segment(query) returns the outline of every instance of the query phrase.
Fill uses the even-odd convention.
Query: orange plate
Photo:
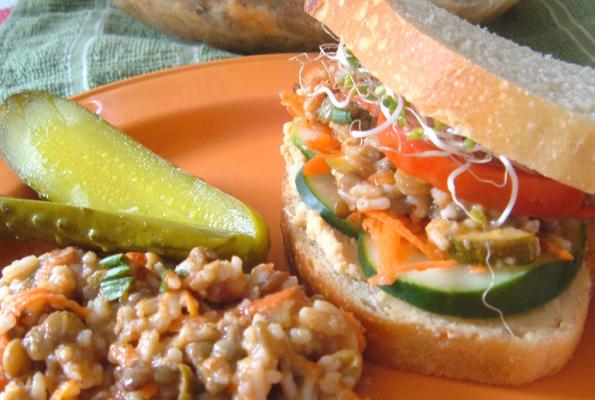
[[[177,68],[111,84],[80,95],[76,99],[156,152],[186,170],[250,204],[263,215],[271,230],[272,248],[269,258],[279,266],[286,266],[279,227],[281,202],[280,189],[283,167],[279,151],[282,124],[290,118],[279,104],[277,92],[293,87],[298,69],[297,63],[288,61],[289,55],[248,57]],[[578,399],[595,398],[595,314],[591,310],[584,336],[574,358],[564,370],[554,377],[518,388],[500,388],[405,373],[366,364],[359,392],[371,398],[424,399],[438,397],[442,399]],[[16,196],[32,195],[3,163],[0,167],[0,192]],[[20,255],[42,250],[39,244],[20,244],[4,240],[0,244],[0,261],[4,263]],[[64,149],[74,156],[77,149]]]

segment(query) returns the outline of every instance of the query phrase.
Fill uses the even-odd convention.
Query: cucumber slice
[[[433,313],[468,318],[490,318],[497,317],[497,313],[485,305],[481,298],[493,282],[489,271],[478,273],[470,273],[467,266],[462,265],[452,268],[410,272],[402,275],[391,285],[379,286],[382,290],[419,308]],[[567,261],[539,259],[536,263],[523,266],[509,266],[494,269],[495,275],[493,285],[486,295],[486,303],[502,311],[504,315],[519,313],[541,305],[558,296],[568,287],[582,266],[586,235],[585,227],[580,225],[573,228],[572,236],[574,261]],[[377,250],[368,233],[362,232],[358,242],[360,263],[365,276],[370,277],[376,274],[378,259]]]
[[[539,244],[536,236],[528,232],[510,227],[486,231],[472,232],[456,235],[450,238],[450,245],[448,252],[451,257],[460,262],[466,264],[486,264],[486,260],[489,250],[489,260],[491,264],[503,263],[509,265],[522,265],[534,262],[536,258]]]
[[[305,176],[301,170],[297,175],[295,180],[296,186],[301,198],[308,207],[313,210],[318,211],[323,219],[332,226],[348,236],[355,238],[359,235],[360,227],[337,215],[343,213],[348,214],[348,209],[346,204],[338,195],[336,182],[334,177],[329,174],[319,174],[311,176]]]
[[[297,133],[295,129],[293,129],[293,130],[290,137],[291,141],[304,155],[308,160],[316,156],[318,153],[310,149],[305,145],[303,137]]]
[[[251,266],[265,258],[270,244],[267,227],[261,217],[253,210],[238,200],[175,167],[77,103],[41,91],[11,95],[0,108],[0,151],[17,174],[42,197],[56,202],[114,212],[126,212],[219,230],[240,233],[242,238],[236,243],[250,249],[246,263]]]
[[[94,210],[43,201],[0,197],[0,237],[15,237],[20,240],[37,239],[55,243],[61,246],[74,245],[110,253],[121,251],[151,251],[166,257],[177,260],[183,260],[192,248],[199,246],[212,249],[222,258],[228,258],[233,255],[248,256],[251,249],[239,234],[202,228],[196,226],[125,213],[114,213]],[[100,264],[104,269],[120,265],[123,257],[120,253],[103,260]]]

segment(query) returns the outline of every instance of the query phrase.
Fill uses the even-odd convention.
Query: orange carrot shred
[[[387,285],[391,284],[403,273],[414,271],[421,271],[434,268],[446,268],[455,266],[458,263],[454,260],[439,260],[437,261],[434,260],[430,261],[419,262],[396,265],[384,266],[382,272],[368,279],[368,283],[375,285]]]
[[[303,168],[303,174],[306,176],[311,176],[321,174],[326,174],[331,172],[331,168],[327,162],[327,157],[320,155],[314,157],[306,162]]]
[[[152,398],[157,394],[158,388],[156,384],[154,383],[149,383],[141,388],[139,391],[141,395],[144,399],[148,399]]]
[[[68,309],[76,313],[84,319],[88,314],[88,310],[72,300],[68,299],[62,294],[57,293],[45,288],[38,288],[30,289],[15,294],[15,298],[7,304],[1,313],[10,314],[17,318],[26,310],[37,304],[49,303],[52,307],[59,309]]]
[[[304,98],[298,95],[292,91],[283,91],[279,93],[281,104],[285,107],[292,117],[301,117],[305,116],[304,111]]]
[[[540,244],[542,248],[548,253],[552,254],[562,260],[567,261],[573,260],[574,256],[568,251],[563,248],[557,241],[547,235],[540,237]]]
[[[276,308],[284,302],[293,298],[295,298],[298,293],[298,287],[294,286],[275,293],[270,294],[262,298],[256,300],[249,304],[246,311],[249,316],[253,316],[255,314],[272,308]]]
[[[376,219],[397,232],[400,235],[419,250],[431,260],[439,260],[447,258],[445,254],[439,250],[424,237],[421,235],[417,235],[407,226],[408,222],[402,217],[394,216],[382,211],[369,211],[364,214],[368,217]]]

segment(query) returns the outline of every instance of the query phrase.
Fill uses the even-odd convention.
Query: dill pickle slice
[[[267,227],[261,217],[247,205],[169,163],[119,130],[73,101],[42,92],[29,92],[10,96],[0,108],[0,152],[20,177],[43,198],[56,202],[114,212],[125,212],[242,234],[234,243],[250,250],[246,263],[252,264],[265,259],[270,243]]]
[[[240,234],[215,230],[127,213],[115,213],[37,200],[27,200],[0,196],[0,237],[15,237],[20,240],[42,240],[55,243],[61,246],[74,245],[109,253],[124,251],[151,251],[162,256],[177,260],[184,259],[192,248],[199,246],[213,249],[220,258],[228,258],[233,255],[246,256],[250,251]]]
[[[538,240],[536,236],[528,232],[510,227],[498,229],[487,231],[480,231],[472,232],[456,235],[450,238],[450,246],[448,250],[449,255],[461,263],[472,264],[485,264],[489,254],[489,262],[502,262],[508,265],[522,265],[531,263],[536,260],[538,249]]]

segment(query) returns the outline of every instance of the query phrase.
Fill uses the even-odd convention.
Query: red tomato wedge
[[[550,219],[577,215],[585,196],[583,192],[540,175],[516,168],[519,182],[518,197],[512,212],[513,214],[545,219]],[[448,192],[447,181],[448,177],[454,170],[462,165],[464,161],[454,156],[448,157],[417,157],[412,155],[425,151],[438,149],[432,144],[423,140],[408,140],[400,127],[395,130],[387,129],[378,135],[380,144],[395,151],[386,150],[385,154],[394,165],[408,174],[423,180],[441,190]],[[507,206],[511,192],[510,180],[501,188],[487,181],[503,184],[505,169],[501,164],[495,162],[481,165],[473,164],[470,169],[458,176],[455,181],[456,196],[460,199],[483,205],[489,209],[501,211]]]

